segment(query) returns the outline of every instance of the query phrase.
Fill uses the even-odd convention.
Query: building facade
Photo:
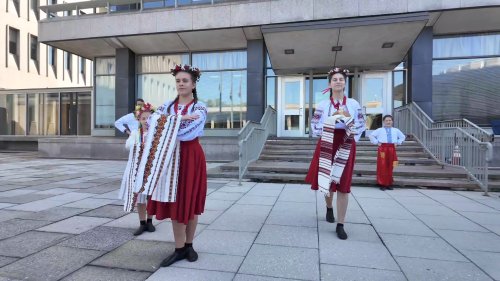
[[[91,101],[93,78],[93,72],[92,61],[57,48],[41,43],[38,37],[39,1],[5,0],[0,8],[0,51],[2,55],[0,59],[0,136],[35,136],[82,135],[90,135],[90,119],[92,106]]]
[[[39,41],[63,52],[69,52],[94,62],[90,123],[92,136],[114,136],[120,134],[112,128],[114,120],[131,111],[136,97],[159,105],[175,97],[175,82],[168,70],[177,63],[188,63],[198,67],[204,72],[197,86],[199,96],[210,108],[205,130],[208,136],[235,136],[247,121],[259,121],[268,105],[278,111],[278,137],[308,137],[310,120],[316,104],[329,96],[321,94],[328,85],[326,73],[333,65],[351,69],[346,92],[360,102],[367,116],[367,124],[370,131],[380,127],[382,115],[392,113],[393,109],[409,102],[415,102],[436,121],[463,118],[467,118],[479,125],[489,127],[492,121],[500,118],[499,96],[500,82],[500,2],[496,0],[467,1],[447,0],[437,1],[383,0],[187,0],[142,1],[118,0],[114,1],[87,1],[40,5]]]

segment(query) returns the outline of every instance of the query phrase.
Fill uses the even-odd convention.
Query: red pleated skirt
[[[381,186],[388,187],[392,185],[394,181],[393,178],[393,170],[396,165],[398,160],[396,152],[396,148],[394,144],[383,143],[378,147],[377,164],[377,183]]]
[[[148,215],[155,215],[157,220],[161,220],[169,218],[178,222],[186,224],[193,219],[195,215],[201,215],[204,211],[207,189],[207,174],[205,154],[199,142],[198,138],[191,141],[180,142],[180,162],[177,195],[176,202],[168,203],[156,201],[149,199],[147,206]]]
[[[354,169],[355,156],[356,152],[356,143],[357,142],[353,141],[351,147],[350,155],[343,172],[339,184],[332,183],[330,187],[330,191],[333,192],[339,191],[343,193],[350,193],[351,189],[352,178]],[[309,169],[308,173],[306,177],[305,182],[311,184],[311,190],[318,190],[318,181],[319,161],[321,146],[321,138],[317,144]],[[332,146],[333,155],[335,155],[337,151],[344,142],[344,137],[346,133],[344,129],[334,129],[334,140]]]

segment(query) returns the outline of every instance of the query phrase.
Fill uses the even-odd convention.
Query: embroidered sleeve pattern
[[[193,109],[193,114],[200,116],[201,117],[195,120],[191,120],[181,121],[179,131],[177,136],[180,141],[188,141],[202,135],[204,127],[205,122],[207,118],[207,111],[206,107],[202,104],[197,103]]]

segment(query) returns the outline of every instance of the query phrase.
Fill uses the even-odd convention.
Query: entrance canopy
[[[307,72],[312,69],[316,72],[325,72],[334,65],[352,69],[357,68],[364,70],[391,70],[401,62],[417,37],[430,18],[427,12],[410,14],[348,19],[320,21],[314,22],[282,24],[263,26],[262,30],[273,68],[277,74],[289,74]]]

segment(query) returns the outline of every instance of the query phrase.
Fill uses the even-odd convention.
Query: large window
[[[51,66],[54,70],[54,71],[56,70],[57,60],[57,49],[51,46],[49,46],[47,47],[48,53],[48,65]]]
[[[202,73],[201,79],[197,84],[198,100],[205,102],[208,108],[207,129],[234,129],[241,128],[246,120],[246,104],[247,96],[246,51],[226,51],[228,52],[192,53],[192,65],[201,69]],[[156,106],[160,105],[175,98],[177,94],[174,77],[170,74],[170,70],[176,64],[190,63],[189,54],[180,54],[178,55],[152,56],[143,56],[138,58],[137,65],[137,89],[138,96]]]
[[[115,58],[96,58],[95,69],[96,76],[95,79],[95,128],[105,128],[109,129],[114,128],[115,114]]]
[[[433,115],[435,120],[445,120],[466,118],[479,125],[490,126],[491,120],[500,119],[500,108],[498,104],[500,84],[500,34],[483,34],[479,35],[473,35],[434,39],[433,84]]]
[[[26,94],[10,94],[8,95],[0,95],[0,134],[7,135],[26,135]]]
[[[37,36],[31,35],[30,36],[30,57],[37,65],[38,63],[38,40]]]
[[[0,94],[0,135],[90,135],[91,123],[91,91],[85,91],[83,92],[40,93]]]
[[[247,64],[247,55],[246,51],[226,51],[228,52],[206,53],[196,53],[192,55],[193,64],[201,69],[203,73],[197,87],[199,94],[199,99],[205,102],[208,108],[208,115],[206,128],[211,129],[235,129],[242,128],[246,122],[247,100],[247,74],[246,70]]]
[[[13,55],[18,59],[19,55],[19,39],[20,41],[19,34],[19,30],[11,27],[9,27],[9,53]]]
[[[403,62],[393,70],[392,75],[392,84],[393,104],[393,108],[397,108],[407,104],[407,81],[406,72]]]

